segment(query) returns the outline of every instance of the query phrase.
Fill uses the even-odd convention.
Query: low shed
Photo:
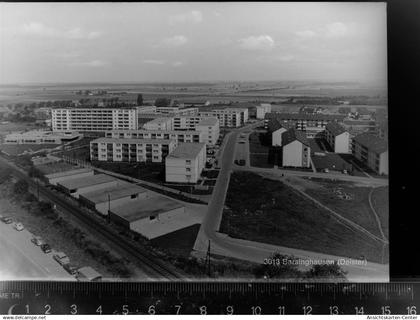
[[[89,207],[95,209],[103,215],[107,215],[109,209],[118,206],[125,204],[130,204],[135,201],[139,199],[145,199],[147,196],[147,190],[134,184],[133,184],[120,180],[117,185],[108,187],[101,189],[85,193],[79,195],[79,200]]]
[[[119,224],[148,238],[150,228],[153,228],[153,225],[157,223],[162,224],[170,224],[172,221],[177,219],[177,215],[184,213],[185,207],[180,203],[165,197],[158,196],[142,200],[137,200],[133,202],[113,208],[109,211],[111,220]]]
[[[94,175],[94,171],[91,169],[85,168],[82,168],[78,169],[70,170],[58,172],[45,175],[46,178],[50,184],[55,185],[56,185],[60,182],[71,179],[89,177]]]
[[[97,175],[93,175],[88,177],[71,179],[65,180],[58,183],[58,187],[59,187],[67,193],[75,197],[75,198],[79,198],[80,194],[91,192],[97,190],[103,189],[109,187],[118,185],[122,181],[111,176],[103,174],[99,174]]]

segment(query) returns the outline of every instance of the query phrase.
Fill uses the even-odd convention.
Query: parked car
[[[328,167],[327,169],[326,167],[323,171],[326,173],[330,172],[329,171]]]
[[[42,251],[45,253],[50,253],[52,251],[50,245],[45,243],[40,246]]]
[[[71,263],[70,262],[70,260],[64,252],[56,252],[53,256],[53,257],[59,264],[63,266],[63,265]]]
[[[15,230],[20,231],[24,230],[24,225],[22,223],[18,222],[16,222],[13,227],[14,227]]]
[[[7,217],[3,217],[2,216],[1,221],[6,224],[11,224],[13,221],[14,220],[10,217],[6,216]]]
[[[78,273],[78,268],[73,265],[69,263],[68,264],[64,264],[63,267],[69,274],[73,275],[77,275]]]
[[[38,236],[34,236],[31,240],[31,242],[35,244],[37,246],[41,246],[45,243],[42,238]]]
[[[348,172],[345,168],[343,171],[343,174],[348,174]]]

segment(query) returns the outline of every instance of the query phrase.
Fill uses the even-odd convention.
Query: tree
[[[155,106],[158,107],[168,107],[170,103],[170,99],[166,98],[157,98],[155,101]]]
[[[13,191],[15,194],[22,195],[26,194],[28,192],[29,186],[26,180],[20,179],[14,184]]]
[[[143,98],[142,94],[138,94],[137,99],[137,104],[138,106],[142,106],[143,104]]]
[[[321,278],[325,280],[326,279],[334,279],[338,278],[345,279],[346,272],[343,270],[341,268],[337,263],[338,262],[334,262],[334,264],[319,264],[313,265],[309,271],[308,270],[307,276],[311,278]]]

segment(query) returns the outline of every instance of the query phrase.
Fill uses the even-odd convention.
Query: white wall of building
[[[205,146],[195,158],[180,158],[168,156],[165,160],[166,182],[192,183],[196,183],[200,178],[201,173],[205,166],[206,158],[206,149]]]
[[[283,147],[283,160],[282,165],[285,166],[298,167],[302,167],[302,160],[303,144],[296,140],[284,146]]]
[[[286,131],[288,130],[283,127],[277,130],[272,132],[272,146],[281,146],[282,144],[282,134]]]
[[[337,153],[346,153],[346,154],[351,152],[350,141],[350,136],[348,132],[343,132],[342,134],[335,136],[334,148],[334,152]]]

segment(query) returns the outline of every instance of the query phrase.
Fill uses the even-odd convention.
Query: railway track
[[[129,257],[133,257],[136,261],[141,263],[141,267],[151,276],[155,279],[161,281],[169,281],[185,279],[185,276],[167,267],[160,259],[152,257],[150,252],[134,245],[119,235],[111,232],[107,230],[93,218],[82,212],[65,200],[58,196],[52,191],[42,185],[38,185],[24,173],[3,159],[1,159],[3,163],[11,169],[16,177],[26,180],[31,188],[35,190],[39,187],[39,191],[40,195],[52,202],[60,209],[76,217],[95,232],[99,234],[121,250],[127,253]]]

